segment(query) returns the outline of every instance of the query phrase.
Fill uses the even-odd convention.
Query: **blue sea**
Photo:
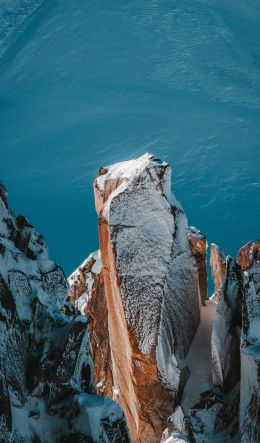
[[[99,167],[140,156],[148,151],[169,162],[173,170],[173,190],[187,214],[190,224],[196,226],[206,234],[209,243],[214,242],[221,246],[227,254],[236,255],[238,248],[250,240],[259,238],[260,200],[259,173],[260,169],[260,2],[256,0],[129,0],[124,1],[114,0],[46,0],[30,17],[0,59],[0,177],[8,188],[11,205],[15,212],[25,214],[46,239],[51,257],[61,265],[67,274],[73,271],[89,253],[98,248],[97,219],[94,207],[92,184]]]

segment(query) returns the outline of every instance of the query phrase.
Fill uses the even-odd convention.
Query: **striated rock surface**
[[[190,371],[190,376],[183,393],[182,403],[169,418],[168,427],[163,434],[162,443],[171,443],[176,441],[201,443],[227,441],[227,442],[258,443],[260,434],[260,327],[260,264],[259,241],[255,242],[251,241],[239,250],[237,263],[229,256],[225,261],[226,268],[218,299],[218,303],[206,302],[206,308],[202,308],[201,322],[190,349],[187,359]],[[210,338],[210,315],[206,310],[214,305],[216,309],[211,338],[211,371],[207,371],[207,357],[203,353],[207,348],[207,342]],[[213,247],[213,253],[218,252],[213,262],[219,266],[219,248]],[[221,276],[217,284],[221,281],[224,270],[220,266],[216,276]],[[211,385],[207,376],[210,372],[214,385]],[[196,355],[200,357],[200,362],[195,361]],[[196,400],[199,391],[201,400]]]
[[[242,443],[259,441],[260,431],[260,247],[260,241],[255,242],[250,242],[241,249],[238,254],[238,261],[243,269],[245,269],[245,288],[242,309],[242,325],[241,348],[241,385],[240,418],[241,440]]]
[[[189,226],[188,237],[192,253],[196,260],[198,270],[199,286],[200,296],[202,305],[206,305],[208,287],[207,280],[206,260],[207,248],[207,241],[205,235],[200,232],[197,228]]]
[[[243,276],[240,266],[229,256],[227,259],[227,268],[220,298],[217,308],[213,327],[211,345],[212,343],[212,375],[214,385],[221,387],[225,391],[229,391],[240,378],[240,337],[242,322],[242,304],[244,287]]]
[[[188,376],[188,371],[183,362],[197,328],[200,316],[197,263],[191,252],[187,235],[188,229],[186,217],[182,209],[170,191],[170,166],[148,154],[139,159],[117,164],[106,168],[101,168],[99,175],[94,184],[96,208],[99,216],[99,233],[108,321],[113,376],[114,396],[125,412],[132,440],[136,442],[158,442],[165,427],[167,417],[180,400],[183,387]]]
[[[101,262],[100,251],[97,251],[90,255],[68,279],[70,287],[70,297],[71,301],[82,314],[88,316],[89,344],[93,360],[95,362],[94,369],[94,380],[96,387],[97,394],[105,395],[113,397],[113,380],[112,365],[108,324],[108,314],[105,296],[103,272]]]
[[[214,283],[215,291],[212,297],[211,298],[212,301],[217,302],[219,301],[223,283],[225,277],[226,271],[226,257],[223,252],[217,245],[212,243],[211,245],[210,256],[210,262],[212,278]]]
[[[87,318],[79,315],[70,304],[66,303],[68,292],[68,284],[61,268],[48,258],[47,249],[42,236],[37,233],[29,222],[22,216],[15,217],[9,207],[5,188],[1,184],[0,189],[0,415],[0,443],[57,443],[117,441],[128,442],[129,438],[123,414],[120,408],[112,400],[95,395],[93,376],[93,365],[88,343]]]

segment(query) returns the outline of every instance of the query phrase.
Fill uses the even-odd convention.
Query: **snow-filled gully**
[[[209,300],[208,300],[205,306],[201,306],[201,320],[193,340],[186,358],[186,362],[190,372],[190,375],[184,389],[182,404],[183,409],[186,411],[193,406],[199,401],[201,393],[213,388],[211,377],[211,337],[213,325],[217,304]]]

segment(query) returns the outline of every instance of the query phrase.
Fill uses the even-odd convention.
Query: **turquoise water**
[[[24,213],[45,237],[52,255],[68,274],[93,250],[98,247],[96,218],[93,201],[92,182],[100,166],[135,157],[149,151],[171,163],[173,171],[173,189],[188,215],[189,223],[198,227],[207,235],[209,242],[215,241],[228,253],[234,255],[239,247],[249,240],[259,238],[259,196],[260,84],[259,80],[260,4],[257,0],[226,1],[222,0],[142,1],[57,0],[47,2],[34,14],[22,35],[3,57],[0,63],[0,90],[1,178],[7,185],[12,206],[17,213]]]

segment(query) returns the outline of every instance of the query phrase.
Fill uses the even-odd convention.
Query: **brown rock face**
[[[237,258],[237,261],[243,270],[247,270],[258,263],[258,268],[259,266],[260,254],[260,240],[255,242],[254,241],[250,241],[239,250]]]
[[[208,287],[207,278],[206,262],[207,246],[207,242],[206,238],[198,229],[193,227],[189,227],[188,237],[191,249],[192,255],[195,257],[197,265],[199,282],[199,288],[201,301],[202,305],[206,306],[207,294],[207,285]]]
[[[211,296],[211,300],[217,302],[219,301],[223,283],[225,277],[226,271],[226,258],[223,252],[217,245],[213,244],[211,244],[210,261],[211,271],[215,289],[215,291],[212,297]]]
[[[113,397],[113,383],[112,364],[110,346],[108,323],[108,315],[104,290],[104,285],[103,272],[101,271],[97,278],[92,294],[91,298],[88,303],[85,310],[86,315],[89,317],[89,344],[94,363],[94,378],[96,386],[96,391],[98,394]]]
[[[83,314],[88,316],[89,322],[89,345],[93,359],[95,363],[94,368],[94,378],[97,394],[113,397],[113,382],[112,367],[108,323],[108,315],[104,289],[104,283],[103,272],[101,266],[99,250],[97,252],[90,255],[68,279],[70,286],[70,300]]]
[[[187,236],[188,227],[185,215],[176,200],[170,205],[170,167],[147,154],[139,159],[102,169],[94,184],[96,208],[99,216],[99,235],[103,269],[97,280],[96,290],[92,291],[91,306],[87,302],[84,312],[89,312],[93,328],[93,338],[99,336],[102,352],[109,354],[107,340],[100,338],[105,327],[105,319],[101,328],[99,316],[107,316],[112,366],[102,355],[97,346],[92,345],[94,353],[93,358],[96,367],[103,365],[102,373],[94,377],[100,381],[105,378],[107,387],[113,381],[113,397],[122,407],[126,416],[132,441],[136,443],[152,443],[159,442],[167,422],[167,418],[180,400],[183,387],[188,375],[187,370],[182,363],[188,351],[199,321],[199,286],[196,262],[191,252]],[[103,304],[102,280],[104,277],[105,303]],[[205,297],[205,281],[203,286],[201,282],[202,293]],[[201,253],[203,248],[206,244],[201,242]],[[104,360],[108,362],[106,370]],[[196,249],[198,255],[199,245]]]

